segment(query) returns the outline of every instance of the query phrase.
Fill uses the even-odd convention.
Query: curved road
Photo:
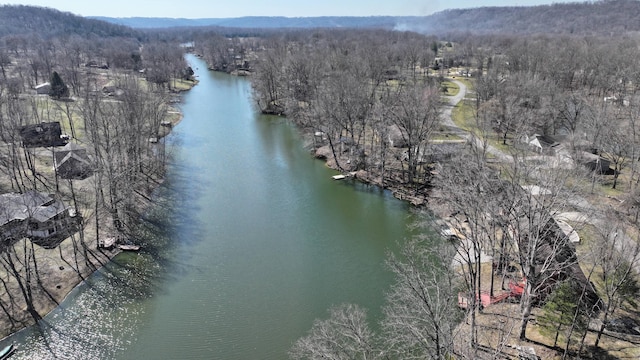
[[[477,148],[484,149],[490,154],[500,161],[505,162],[513,162],[513,157],[504,153],[498,149],[487,143],[473,134],[461,128],[454,123],[452,119],[452,112],[456,105],[465,98],[468,90],[467,86],[460,81],[453,79],[448,79],[457,85],[460,89],[457,95],[444,97],[448,100],[448,104],[445,104],[441,116],[442,123],[450,128],[452,132],[469,142],[474,144]]]

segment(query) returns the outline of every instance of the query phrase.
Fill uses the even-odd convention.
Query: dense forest
[[[474,9],[460,9],[443,11],[426,18],[409,23],[404,29],[437,34],[445,34],[451,32],[481,34],[497,33],[530,35],[541,34],[616,35],[629,34],[640,30],[640,26],[636,20],[640,14],[640,2],[633,0],[602,0],[597,1],[566,3],[528,7],[486,7]]]
[[[398,197],[419,205],[416,236],[406,241],[401,252],[387,259],[396,280],[386,295],[381,323],[371,324],[358,304],[337,305],[290,349],[292,359],[337,358],[503,359],[535,353],[542,358],[638,358],[639,318],[636,299],[639,293],[640,135],[638,124],[640,38],[635,27],[640,2],[614,0],[532,7],[487,8],[445,11],[395,28],[423,30],[427,33],[386,29],[287,29],[175,28],[129,33],[116,26],[109,33],[45,36],[30,32],[50,13],[51,19],[73,18],[51,29],[93,24],[53,10],[35,8],[33,22],[27,18],[1,38],[0,112],[1,160],[2,192],[47,191],[74,205],[81,215],[80,231],[72,235],[62,259],[75,258],[75,269],[96,267],[96,243],[101,234],[128,239],[140,226],[140,204],[149,201],[148,193],[162,178],[165,160],[162,142],[165,127],[177,121],[170,117],[170,95],[191,82],[180,43],[192,42],[191,50],[204,59],[213,70],[251,78],[257,110],[283,116],[296,125],[308,140],[310,152],[347,176],[390,189]],[[8,332],[41,317],[36,295],[56,293],[40,276],[42,250],[25,239],[3,239],[0,278],[8,296],[0,297],[0,308],[8,317]],[[97,171],[86,179],[61,180],[50,169],[51,150],[36,151],[19,137],[21,127],[57,120],[72,142],[85,146]],[[35,95],[35,87],[47,79],[59,89],[44,97]],[[422,20],[429,19],[431,29],[422,28]],[[12,10],[30,11],[27,7],[3,7]],[[434,268],[433,258],[443,260]]]
[[[270,29],[301,28],[381,28],[392,29],[398,21],[414,19],[414,17],[399,17],[386,16],[364,17],[335,16],[317,17],[299,17],[293,18],[283,17],[251,16],[253,17],[225,18],[183,19],[171,18],[151,18],[137,17],[127,18],[91,17],[95,19],[139,29],[148,29],[174,27],[214,27],[237,28]]]

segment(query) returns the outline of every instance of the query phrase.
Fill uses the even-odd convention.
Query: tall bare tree
[[[396,126],[400,131],[402,138],[407,149],[406,153],[407,175],[406,182],[413,183],[416,179],[419,164],[425,161],[427,144],[439,124],[439,116],[441,101],[436,88],[427,82],[419,82],[403,84],[394,89],[390,87],[384,99],[384,115],[392,125]]]
[[[599,271],[598,276],[594,277],[594,282],[601,295],[602,303],[602,318],[593,347],[598,347],[605,328],[614,314],[625,305],[629,305],[633,308],[638,307],[637,298],[640,293],[640,285],[637,278],[640,265],[640,245],[636,239],[630,237],[622,224],[616,219],[609,219],[603,221],[597,232],[596,241],[592,249],[592,258]]]
[[[364,360],[382,358],[380,350],[376,349],[375,340],[375,335],[370,329],[366,321],[366,311],[356,305],[348,304],[334,307],[329,310],[329,318],[325,320],[316,320],[309,334],[296,341],[289,354],[292,359],[332,359],[337,360],[360,359]]]
[[[437,236],[422,234],[419,238],[408,241],[399,256],[390,255],[388,263],[396,278],[388,295],[382,322],[384,338],[390,356],[394,358],[413,359],[444,359],[453,354],[454,334],[454,327],[456,323],[457,301],[456,286],[453,272],[448,270],[456,249],[448,244],[441,243]]]

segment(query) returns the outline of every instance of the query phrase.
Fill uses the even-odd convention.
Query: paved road
[[[467,86],[463,83],[457,80],[451,79],[451,81],[457,85],[460,89],[457,95],[445,97],[448,101],[441,114],[441,122],[450,128],[451,132],[467,141],[467,142],[472,143],[478,148],[484,149],[498,160],[502,162],[513,162],[513,157],[503,152],[487,143],[483,142],[481,139],[456,125],[452,119],[452,112],[456,105],[465,98],[468,90]]]
[[[444,98],[449,102],[443,106],[444,108],[441,114],[441,120],[443,124],[451,128],[452,132],[463,136],[468,135],[467,132],[460,128],[453,122],[452,117],[452,111],[458,103],[464,99],[468,90],[465,84],[457,80],[450,80],[458,86],[460,90],[457,95],[452,96],[448,96]]]

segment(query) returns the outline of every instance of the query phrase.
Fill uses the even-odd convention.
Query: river
[[[296,129],[281,118],[259,115],[253,107],[250,84],[247,79],[207,71],[204,62],[192,56],[187,57],[201,82],[184,96],[182,107],[184,119],[164,141],[172,154],[166,181],[155,195],[158,203],[149,213],[138,240],[143,246],[141,253],[123,253],[74,290],[72,294],[38,326],[31,327],[3,341],[0,346],[15,342],[20,347],[13,359],[283,359],[294,341],[310,329],[315,318],[326,317],[328,307],[346,302],[356,303],[368,309],[371,321],[379,319],[385,292],[393,278],[384,265],[385,258],[407,235],[407,224],[411,219],[409,207],[380,189],[349,181],[333,181],[330,176],[336,174],[306,152]]]

